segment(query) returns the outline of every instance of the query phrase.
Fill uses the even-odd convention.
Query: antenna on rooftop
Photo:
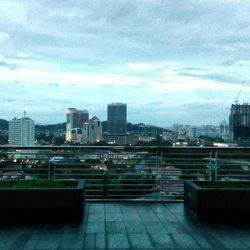
[[[23,117],[26,117],[26,111],[23,112]]]

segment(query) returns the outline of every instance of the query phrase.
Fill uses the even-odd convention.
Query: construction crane
[[[237,106],[242,90],[243,87],[246,83],[246,81],[242,81],[241,86],[241,87],[238,94],[235,98],[235,102]]]

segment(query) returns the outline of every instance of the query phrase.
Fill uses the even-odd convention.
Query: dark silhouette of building
[[[229,119],[230,133],[233,140],[238,140],[243,141],[247,140],[248,142],[250,139],[250,104],[246,103],[244,104],[233,104],[231,107],[231,113]]]
[[[127,105],[122,103],[112,103],[107,105],[107,130],[108,134],[113,135],[126,135],[127,131]]]

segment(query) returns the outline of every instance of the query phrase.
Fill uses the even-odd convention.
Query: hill
[[[47,131],[51,132],[57,130],[66,130],[66,123],[60,123],[56,124],[42,125],[35,125],[35,126],[36,131],[45,132],[49,132]]]
[[[133,133],[161,133],[165,130],[163,128],[155,126],[149,125],[143,124],[145,123],[133,124],[129,122],[128,121],[127,127],[127,131]],[[66,123],[64,122],[65,123],[52,124],[44,125],[36,124],[35,127],[36,132],[41,132],[43,133],[48,132],[52,132],[58,130],[66,130]],[[4,120],[5,119],[0,119],[0,130],[8,130],[8,121]],[[105,132],[107,131],[107,121],[104,121],[102,122],[103,132]]]
[[[133,133],[161,133],[166,130],[165,129],[160,127],[149,125],[147,125],[143,123],[135,124],[133,124],[129,122],[127,124],[127,131]],[[102,124],[103,132],[107,132],[107,121],[103,121]]]
[[[4,120],[5,119],[0,119],[0,130],[8,130],[8,121]]]

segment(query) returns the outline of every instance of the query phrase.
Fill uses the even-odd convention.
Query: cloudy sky
[[[128,120],[132,122],[142,122],[162,126],[168,126],[174,123],[180,123],[196,125],[203,124],[218,124],[221,120],[228,119],[231,106],[241,89],[239,102],[250,101],[250,1],[246,0],[146,0],[142,1],[110,0],[104,1],[88,0],[0,0],[0,78],[1,94],[0,103],[1,109],[0,118],[10,119],[14,116],[21,117],[24,110],[38,123],[52,123],[65,121],[65,113],[68,106],[89,110],[90,115],[97,115],[101,120],[106,120],[106,103],[123,102],[128,104]]]

